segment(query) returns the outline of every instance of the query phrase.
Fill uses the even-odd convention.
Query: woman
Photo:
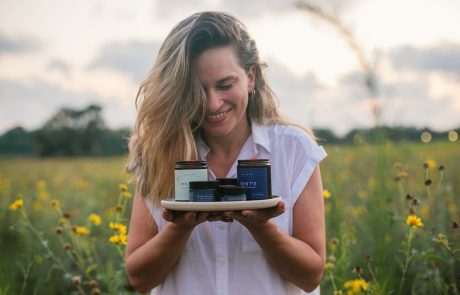
[[[135,173],[137,180],[136,196],[134,201],[126,252],[126,268],[130,282],[138,291],[147,292],[153,288],[152,294],[304,294],[309,291],[319,295],[318,286],[323,274],[325,255],[325,233],[321,178],[318,163],[325,157],[325,153],[304,130],[293,125],[278,112],[274,95],[266,83],[255,43],[249,36],[243,24],[229,14],[214,12],[204,12],[195,14],[180,22],[165,39],[150,75],[141,86],[138,97],[142,98],[130,145],[129,170]],[[275,208],[226,212],[174,212],[161,208],[160,200],[173,196],[173,184],[175,161],[205,159],[209,168],[209,178],[236,177],[236,164],[238,159],[255,158],[270,158],[272,173],[272,192],[283,197]]]

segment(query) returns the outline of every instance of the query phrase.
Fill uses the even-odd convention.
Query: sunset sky
[[[377,99],[381,104],[383,123],[393,126],[429,127],[442,132],[460,126],[460,0],[388,0],[309,1],[320,5],[329,13],[333,13],[350,29],[369,60],[375,62],[379,93],[378,98],[370,98],[363,85],[363,73],[356,56],[336,29],[327,23],[296,7],[297,1],[274,0],[260,1],[225,0],[171,1],[148,0],[126,1],[83,0],[79,1],[59,0],[0,0],[0,134],[11,128],[19,125],[31,130],[38,128],[61,107],[83,108],[93,102],[103,106],[103,115],[108,126],[114,128],[132,126],[135,116],[134,100],[139,85],[152,65],[161,42],[177,22],[195,12],[206,10],[228,11],[243,21],[258,45],[262,58],[268,65],[267,71],[270,83],[278,96],[281,109],[289,117],[309,127],[329,128],[341,136],[352,128],[370,127],[374,122],[372,106]]]

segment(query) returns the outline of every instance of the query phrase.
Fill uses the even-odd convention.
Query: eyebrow
[[[218,84],[222,84],[227,82],[232,81],[232,82],[238,80],[238,77],[233,75],[229,75],[231,76],[227,76],[222,79],[219,80],[215,83]]]

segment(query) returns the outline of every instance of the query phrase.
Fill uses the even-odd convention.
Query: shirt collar
[[[270,147],[269,130],[269,126],[267,125],[262,125],[252,122],[251,127],[254,148],[257,154],[258,152],[260,147],[264,149],[269,153],[271,153]]]
[[[271,151],[270,149],[269,130],[268,125],[262,125],[252,122],[251,125],[252,149],[253,148],[255,154],[259,154],[259,148],[264,148],[270,155]],[[206,159],[207,154],[211,151],[209,147],[201,136],[200,132],[197,137],[197,145],[200,155],[201,159]]]

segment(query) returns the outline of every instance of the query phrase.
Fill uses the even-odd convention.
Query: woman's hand
[[[162,210],[162,216],[166,221],[174,223],[177,226],[181,228],[192,228],[201,223],[208,220],[210,213],[208,212],[183,211],[180,211],[165,209]]]
[[[267,221],[284,213],[286,209],[285,208],[285,204],[283,201],[279,201],[276,206],[270,208],[260,209],[253,209],[249,210],[249,209],[238,211],[233,211],[232,219],[233,218],[248,228],[251,227],[256,227],[264,225]]]

